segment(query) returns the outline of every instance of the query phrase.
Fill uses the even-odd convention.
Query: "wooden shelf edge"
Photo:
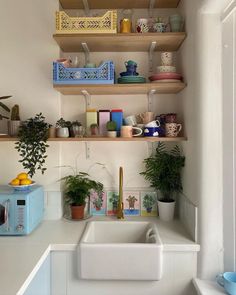
[[[98,137],[91,137],[75,138],[69,137],[71,138],[49,138],[48,141],[51,142],[162,142],[160,141],[169,142],[174,142],[185,141],[188,139],[185,137],[142,137],[124,138],[118,137],[118,138]],[[9,137],[0,137],[0,142],[14,142],[18,140],[17,138]]]

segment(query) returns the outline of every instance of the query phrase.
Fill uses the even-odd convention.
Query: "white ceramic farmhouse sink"
[[[79,277],[82,279],[105,280],[160,280],[162,276],[163,248],[158,232],[157,227],[152,222],[114,221],[93,221],[88,223],[78,246],[78,255]]]

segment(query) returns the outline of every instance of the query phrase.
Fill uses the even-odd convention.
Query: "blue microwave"
[[[31,187],[26,191],[17,191],[10,187],[6,186],[0,186],[0,235],[26,235],[31,233],[39,224],[42,221],[44,213],[44,192],[42,187],[36,185]]]

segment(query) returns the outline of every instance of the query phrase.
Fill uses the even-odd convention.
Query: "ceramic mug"
[[[232,295],[236,295],[236,272],[226,272],[222,274],[220,274],[217,276],[217,280],[218,284],[222,286],[226,291],[228,294]]]
[[[64,67],[72,67],[72,63],[70,59],[64,58],[59,58],[61,59],[57,59],[57,62],[61,63]]]
[[[177,114],[175,113],[168,113],[170,114],[166,114],[165,117],[165,122],[168,123],[176,123],[177,118]]]
[[[143,123],[143,124],[147,124],[152,121],[154,120],[154,113],[152,112],[146,112],[138,114],[138,118],[139,116],[140,118]]]
[[[96,68],[96,64],[94,63],[89,63],[85,64],[84,68]]]
[[[167,25],[164,23],[155,23],[153,26],[155,32],[166,32]]]
[[[121,137],[126,138],[136,137],[141,135],[143,132],[144,131],[140,128],[131,126],[122,126],[121,129]],[[133,131],[138,131],[138,133],[134,134],[133,135]]]
[[[165,126],[165,135],[168,137],[177,137],[179,133],[182,129],[182,124],[172,123],[166,123]]]
[[[173,53],[171,52],[162,52],[161,55],[161,59],[162,65],[167,66],[171,66],[173,63]]]
[[[131,115],[127,117],[124,119],[125,124],[129,126],[136,126],[137,125],[137,121],[135,115]]]
[[[153,127],[160,127],[160,122],[157,120],[155,120],[150,122],[146,124],[145,123],[145,128],[148,127],[146,128]]]
[[[136,23],[136,32],[139,33],[145,33],[149,31],[148,21],[149,23],[148,19],[142,18],[140,19],[138,19]]]
[[[158,137],[159,135],[159,127],[145,127],[144,130],[144,136],[147,137]]]
[[[176,15],[169,16],[171,17],[169,18],[171,30],[173,32],[179,32],[183,31],[184,19],[181,15],[176,14]]]

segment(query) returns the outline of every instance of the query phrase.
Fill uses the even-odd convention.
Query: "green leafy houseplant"
[[[115,193],[112,193],[111,197],[109,198],[109,202],[112,203],[113,212],[115,212],[117,209],[118,205],[119,195]]]
[[[71,122],[70,121],[66,121],[62,118],[60,118],[56,123],[56,127],[59,128],[70,128],[71,126]]]
[[[18,134],[19,140],[16,144],[16,148],[20,155],[22,159],[19,161],[28,172],[31,177],[36,173],[36,170],[40,170],[43,175],[46,170],[44,166],[46,157],[46,150],[49,146],[47,144],[49,124],[45,122],[45,118],[41,113],[32,118],[31,118],[23,122],[19,129],[19,133]]]
[[[86,203],[86,200],[90,195],[91,190],[93,190],[98,194],[98,198],[102,199],[103,191],[103,184],[90,179],[89,174],[82,172],[80,172],[74,175],[70,175],[62,178],[61,180],[65,181],[65,202],[70,205],[71,205],[71,208],[78,206],[82,208],[84,212],[84,207]],[[80,218],[73,217],[73,210],[72,213],[72,218],[79,219],[83,218],[83,216],[78,217]]]
[[[173,197],[174,193],[178,193],[183,191],[182,190],[181,171],[185,164],[185,157],[181,153],[180,149],[177,145],[172,149],[168,152],[165,147],[164,143],[159,143],[155,154],[144,160],[146,171],[139,173],[144,176],[144,178],[150,182],[151,186],[162,193],[162,197],[161,201],[166,202],[173,202]]]

